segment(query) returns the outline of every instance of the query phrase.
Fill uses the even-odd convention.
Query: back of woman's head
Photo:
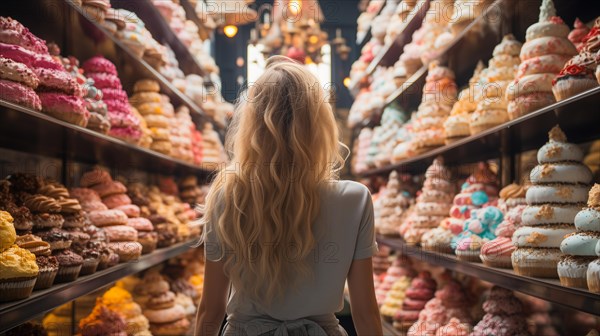
[[[344,162],[339,153],[338,131],[333,113],[317,78],[301,65],[283,57],[274,57],[268,60],[265,72],[255,83],[251,84],[241,98],[229,131],[226,144],[232,157],[230,165],[219,173],[208,196],[205,216],[217,234],[224,253],[225,269],[236,289],[244,292],[256,301],[269,304],[271,299],[281,297],[285,288],[293,287],[311,274],[305,260],[315,245],[312,225],[319,211],[319,187],[333,177]]]

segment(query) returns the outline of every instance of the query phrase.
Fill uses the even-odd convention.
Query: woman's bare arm
[[[383,335],[380,316],[374,290],[373,277],[372,258],[353,260],[348,276],[348,283],[350,296],[352,316],[356,330],[359,336],[378,336]]]
[[[199,336],[218,336],[225,314],[228,292],[230,284],[229,278],[225,274],[223,268],[223,262],[213,262],[207,260],[205,267],[204,286],[201,301],[197,312],[196,325],[196,329],[194,335]]]

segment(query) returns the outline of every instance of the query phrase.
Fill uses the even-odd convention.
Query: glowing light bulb
[[[223,30],[224,33],[227,37],[232,38],[236,36],[238,32],[238,27],[234,25],[228,25],[224,27]]]
[[[351,83],[351,81],[349,77],[346,77],[343,81],[343,83],[345,87],[349,87]]]
[[[299,14],[301,11],[302,5],[301,1],[297,0],[290,0],[288,4],[288,8],[291,14],[295,16]]]

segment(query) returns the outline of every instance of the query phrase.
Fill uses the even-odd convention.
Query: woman
[[[284,57],[274,57],[268,60],[265,73],[247,91],[232,122],[227,145],[233,156],[230,165],[219,173],[208,195],[205,214],[205,246],[206,260],[204,288],[196,325],[196,335],[218,335],[224,316],[228,315],[223,335],[347,335],[333,314],[343,308],[343,284],[348,281],[354,322],[358,335],[383,335],[375,297],[372,278],[372,257],[377,251],[374,235],[372,200],[367,188],[355,182],[334,180],[336,173],[344,164],[339,152],[338,131],[332,110],[316,77],[302,66]]]

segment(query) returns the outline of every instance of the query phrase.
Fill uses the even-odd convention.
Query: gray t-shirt
[[[314,316],[330,315],[343,309],[343,289],[352,261],[372,257],[377,251],[373,218],[373,207],[370,193],[364,185],[351,181],[333,181],[322,188],[320,212],[313,226],[316,240],[316,247],[308,259],[313,268],[313,277],[302,283],[297,289],[287,292],[281,302],[273,304],[269,307],[264,307],[249,300],[244,294],[232,289],[226,311],[230,318],[245,320],[252,317],[267,316],[280,321],[289,321]],[[221,248],[215,232],[212,228],[213,223],[210,219],[206,224],[205,251],[207,260],[218,261],[221,255]]]

